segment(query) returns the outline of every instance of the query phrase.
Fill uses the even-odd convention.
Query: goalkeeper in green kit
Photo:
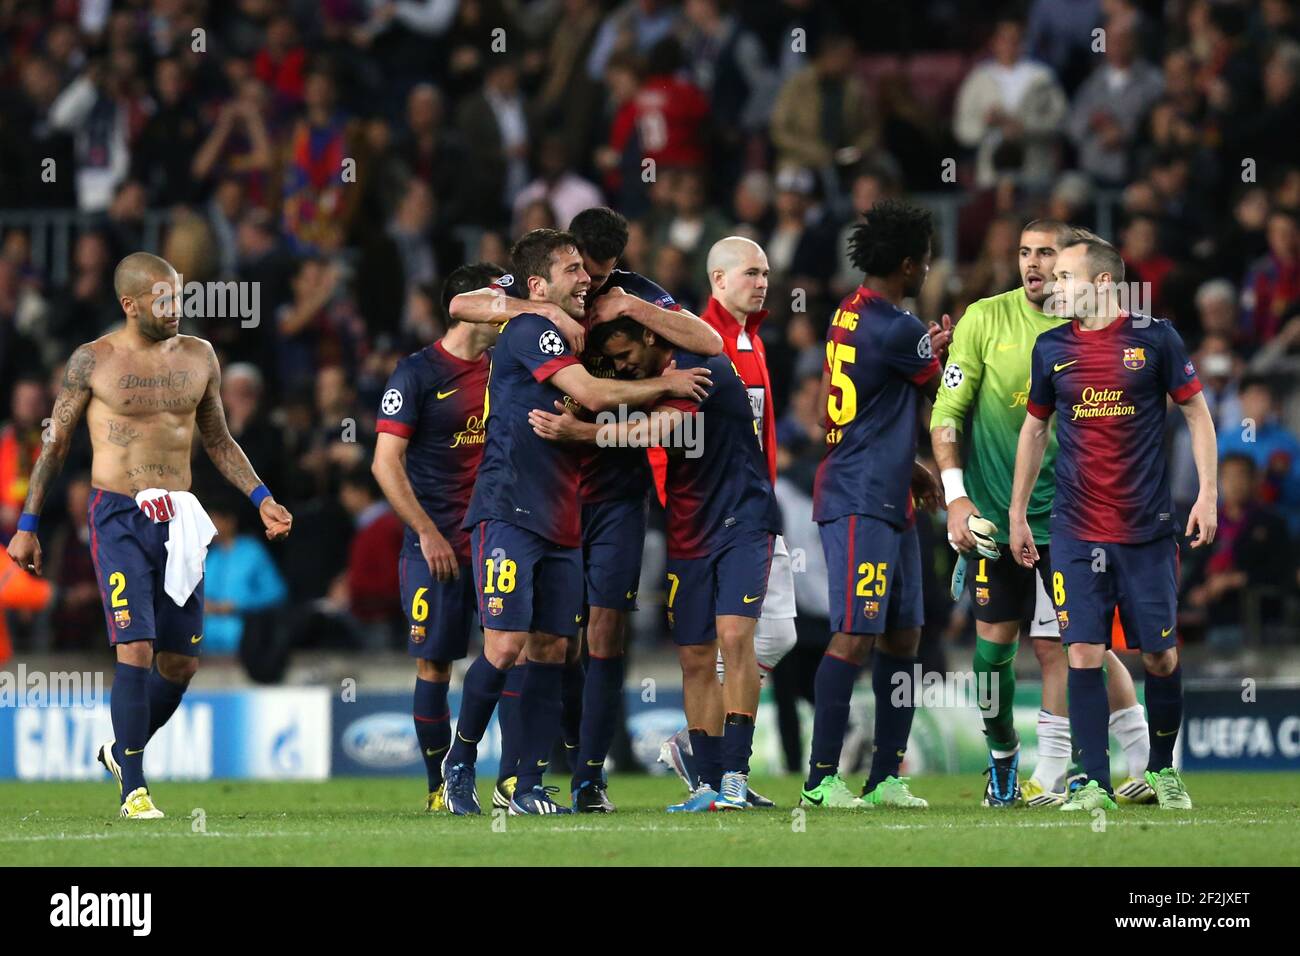
[[[1068,659],[1061,648],[1057,615],[1049,595],[1053,586],[1049,554],[1048,522],[1054,493],[1054,462],[1057,446],[1053,429],[1027,514],[1041,558],[1034,571],[1019,566],[1008,552],[1008,520],[1017,440],[1026,412],[1031,356],[1036,336],[1069,320],[1043,313],[1057,252],[1072,241],[1076,231],[1058,220],[1037,220],[1023,227],[1019,249],[1020,288],[971,303],[956,327],[931,419],[932,446],[944,485],[950,543],[960,554],[953,585],[955,599],[963,587],[971,589],[977,636],[974,669],[981,692],[981,711],[991,757],[984,806],[1056,806],[1062,803],[1071,753],[1067,698]],[[1111,733],[1122,743],[1131,777],[1115,789],[1119,799],[1146,803],[1155,796],[1143,779],[1148,753],[1146,720],[1127,670],[1109,649],[1106,653]],[[1014,661],[1021,633],[1026,625],[1042,670],[1042,700],[1037,723],[1038,764],[1023,789],[1018,777],[1019,739],[1014,724]],[[963,469],[959,437],[968,427],[968,459]]]

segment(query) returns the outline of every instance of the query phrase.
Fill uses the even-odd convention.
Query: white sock
[[[1040,709],[1037,720],[1038,762],[1031,777],[1047,790],[1054,793],[1062,792],[1071,754],[1071,739],[1069,719]]]
[[[1113,712],[1109,719],[1110,732],[1120,743],[1125,754],[1130,778],[1142,779],[1148,763],[1149,753],[1149,730],[1142,704],[1135,704],[1127,708]]]

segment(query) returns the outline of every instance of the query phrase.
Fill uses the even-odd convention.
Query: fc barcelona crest
[[[503,601],[501,597],[492,597],[488,599],[487,606],[489,613],[494,616],[500,615],[503,611]]]
[[[990,598],[989,587],[976,587],[975,592],[975,598],[977,605],[984,606],[989,603]]]
[[[418,644],[423,642],[426,638],[426,627],[423,625],[412,625],[410,629],[410,640],[414,643]]]
[[[123,608],[114,610],[114,618],[116,626],[120,629],[125,629],[130,626],[131,620],[129,609]]]
[[[878,616],[880,607],[879,600],[870,599],[864,602],[864,615],[869,620],[873,620]]]
[[[1131,348],[1125,348],[1123,352],[1123,363],[1126,368],[1132,370],[1137,370],[1143,368],[1146,360],[1144,347],[1135,347]]]
[[[1068,628],[1069,624],[1068,611],[1064,610],[1058,610],[1057,613],[1058,623],[1059,629],[1063,631]]]

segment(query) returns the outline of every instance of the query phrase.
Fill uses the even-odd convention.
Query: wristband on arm
[[[948,468],[941,471],[941,480],[943,485],[945,498],[945,506],[949,505],[955,500],[962,497],[968,497],[964,484],[962,468]]]
[[[20,515],[17,526],[17,531],[37,533],[39,524],[39,515],[25,512]]]
[[[261,502],[266,498],[271,497],[271,493],[265,484],[260,484],[249,493],[249,498],[255,507],[260,507]]]

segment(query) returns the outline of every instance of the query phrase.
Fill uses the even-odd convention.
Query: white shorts
[[[760,620],[795,619],[796,613],[793,575],[790,555],[782,535],[777,535],[775,539],[766,594]]]
[[[1047,593],[1041,576],[1035,572],[1033,576],[1036,586],[1036,597],[1034,614],[1029,623],[1029,637],[1060,639],[1059,625],[1054,604]]]

